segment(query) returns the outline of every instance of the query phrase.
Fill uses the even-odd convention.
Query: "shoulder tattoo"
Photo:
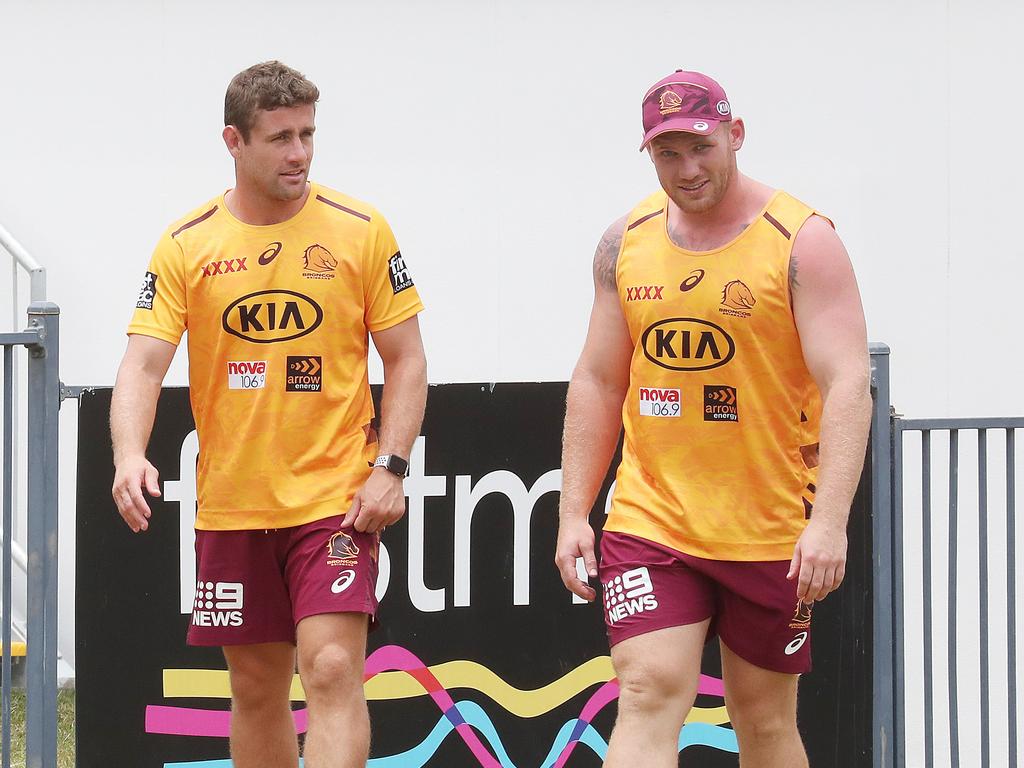
[[[604,233],[595,253],[593,267],[595,278],[598,284],[613,291],[617,290],[616,281],[616,268],[618,254],[621,246],[623,233],[620,227],[613,225]]]

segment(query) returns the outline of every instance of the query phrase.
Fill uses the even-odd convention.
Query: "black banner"
[[[370,768],[458,767],[547,768],[600,766],[614,719],[617,694],[599,604],[574,603],[553,566],[565,384],[444,385],[431,387],[426,420],[410,461],[409,514],[385,533],[380,559],[381,628],[370,635],[366,690],[374,733]],[[191,528],[195,501],[194,465],[198,448],[186,389],[163,390],[148,456],[160,471],[163,498],[153,500],[150,531],[136,536],[123,524],[110,498],[113,470],[108,428],[110,389],[84,395],[80,405],[77,556],[77,760],[80,768],[128,765],[149,768],[228,768],[228,697],[225,665],[219,649],[187,648],[184,639],[193,599],[194,563]],[[869,498],[863,486],[852,515],[850,557],[845,586],[814,610],[814,672],[801,681],[800,724],[813,766],[864,767],[871,757],[871,575]],[[736,741],[724,706],[716,642],[704,653],[706,679],[680,739],[680,763],[711,768],[738,766]],[[611,474],[598,499],[592,521],[601,525]],[[301,729],[304,702],[292,703]]]

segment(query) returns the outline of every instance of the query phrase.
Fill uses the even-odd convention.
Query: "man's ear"
[[[240,147],[244,142],[240,131],[234,125],[228,125],[223,128],[222,137],[229,152],[234,158],[238,159],[241,150]]]
[[[745,137],[745,126],[741,118],[737,118],[731,121],[729,128],[729,140],[731,148],[735,151],[739,150],[743,145]]]

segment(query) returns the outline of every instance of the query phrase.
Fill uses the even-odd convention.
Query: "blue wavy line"
[[[419,745],[402,753],[370,759],[366,768],[423,768],[455,727],[447,716],[442,716],[428,736]],[[729,752],[738,753],[738,746],[735,734],[731,729],[704,723],[688,723],[681,730],[679,740],[679,752],[691,746],[706,746]],[[602,736],[589,724],[576,718],[563,724],[540,768],[551,768],[580,725],[585,726],[578,740],[603,760],[609,746]],[[475,702],[461,701],[456,703],[455,708],[464,721],[476,729],[488,742],[503,768],[517,768],[509,756],[494,725],[483,709]],[[233,768],[232,760],[213,760],[209,761],[165,763],[163,768]]]

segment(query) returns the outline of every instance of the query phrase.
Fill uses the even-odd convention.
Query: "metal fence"
[[[45,272],[4,229],[0,228],[0,243],[12,256],[12,304],[16,303],[16,277],[19,266],[30,273],[32,302],[28,310],[28,327],[22,332],[0,333],[0,344],[3,348],[3,404],[2,547],[2,620],[0,630],[2,649],[2,721],[0,725],[0,765],[9,768],[11,757],[12,621],[12,563],[25,567],[27,592],[26,661],[26,768],[56,768],[57,735],[57,653],[58,415],[61,393],[58,371],[59,329],[59,308],[41,299],[45,296]],[[28,350],[27,380],[28,408],[27,465],[27,557],[23,557],[13,538],[13,526],[17,463],[17,432],[18,346]]]
[[[888,388],[888,348],[873,344],[872,357],[876,402],[871,458],[875,516],[875,766],[905,767],[908,763],[907,713],[908,703],[907,679],[921,679],[921,690],[913,690],[912,710],[922,729],[923,768],[1018,766],[1016,653],[1016,545],[1015,502],[1017,465],[1015,449],[1016,430],[1024,429],[1024,417],[907,419],[890,411]],[[991,649],[1001,644],[1006,650],[1005,696],[992,688]],[[961,690],[961,668],[965,656],[978,665],[977,691]],[[960,743],[965,718],[970,721],[978,749]],[[964,620],[964,596],[977,600],[976,622]],[[995,585],[1005,586],[1005,597],[996,604],[1006,615],[991,611]],[[921,466],[919,479],[905,472],[908,454]],[[976,552],[977,570],[964,573],[960,561]],[[944,515],[936,512],[935,490],[945,491]],[[960,453],[975,452],[965,474]],[[993,745],[992,732],[997,725],[1006,742]],[[933,651],[937,641],[945,639],[945,659]],[[945,624],[936,621],[935,606],[944,606]],[[1002,492],[1001,505],[991,503],[994,489]],[[937,723],[936,710],[946,709],[945,723]],[[990,438],[1003,445],[1003,451],[991,451]],[[945,570],[945,584],[934,584],[934,577]],[[945,534],[945,551],[934,545]],[[1002,534],[995,548],[990,546],[994,534]],[[977,590],[972,594],[971,579],[976,579]]]

